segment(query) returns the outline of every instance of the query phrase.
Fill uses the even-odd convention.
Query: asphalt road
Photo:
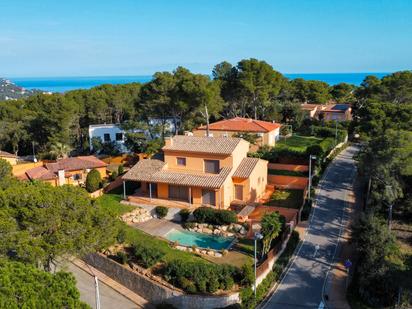
[[[306,235],[289,270],[270,298],[261,308],[267,309],[272,308],[287,309],[310,308],[326,308],[323,297],[327,292],[326,280],[328,271],[332,265],[339,249],[339,238],[347,216],[345,199],[352,190],[352,184],[356,170],[353,156],[359,149],[355,146],[351,146],[345,150],[331,163],[324,176],[319,187],[316,204],[313,209]]]
[[[80,293],[80,299],[84,302],[91,306],[92,308],[96,308],[95,289],[95,282],[93,277],[88,273],[84,271],[75,265],[67,261],[63,266],[59,266],[58,269],[70,272],[75,276],[77,282],[76,285]],[[127,298],[111,288],[102,282],[99,282],[100,301],[101,309],[110,309],[114,308],[123,309],[134,309],[139,307]]]

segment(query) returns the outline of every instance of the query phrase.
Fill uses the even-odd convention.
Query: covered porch
[[[218,208],[224,208],[224,203],[223,188],[218,189],[214,189],[191,186],[186,186],[163,183],[141,182],[141,187],[131,194],[127,195],[126,184],[126,180],[123,180],[123,198],[133,203],[155,206],[161,206],[181,208],[188,208],[193,209],[202,206],[206,206]]]

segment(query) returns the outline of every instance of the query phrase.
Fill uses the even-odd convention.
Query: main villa
[[[152,159],[141,160],[122,177],[124,185],[124,195],[126,199],[126,181],[140,182],[141,186],[137,195],[145,197],[184,202],[191,206],[206,205],[222,209],[228,208],[233,201],[249,203],[257,201],[264,193],[267,185],[267,161],[257,158],[246,157],[249,150],[250,143],[240,138],[192,136],[178,135],[167,139],[163,148],[164,160]]]

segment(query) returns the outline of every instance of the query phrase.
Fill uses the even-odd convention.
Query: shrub
[[[113,171],[110,175],[109,177],[110,181],[114,181],[117,177],[118,175],[116,171]]]
[[[100,188],[101,178],[100,172],[95,169],[93,169],[87,174],[86,181],[86,189],[89,193],[94,192]]]
[[[195,223],[191,222],[185,222],[183,225],[184,228],[187,229],[191,229],[195,227]]]
[[[12,168],[11,164],[7,161],[3,159],[0,158],[0,179],[2,179],[4,178],[12,175]]]
[[[186,222],[187,221],[189,217],[191,212],[187,209],[182,209],[179,213],[182,222]]]
[[[126,237],[126,233],[125,229],[119,229],[118,233],[116,237],[117,242],[121,244],[125,242]]]
[[[168,208],[163,206],[156,206],[155,209],[156,215],[160,218],[165,218],[168,213]]]
[[[194,216],[196,221],[200,223],[206,223],[214,225],[224,225],[234,223],[238,222],[237,221],[236,213],[234,211],[213,209],[209,207],[198,207],[193,213]]]
[[[194,262],[190,262],[179,260],[174,260],[168,263],[167,263],[164,269],[164,276],[166,280],[176,286],[177,286],[190,293],[201,292],[206,293],[204,292],[212,293],[216,292],[219,288],[227,290],[233,288],[234,280],[241,281],[240,273],[237,268],[229,265],[218,265]]]
[[[118,261],[122,264],[126,264],[128,261],[128,257],[126,253],[121,251],[119,251],[118,253],[117,251],[116,257]]]
[[[149,245],[140,243],[138,244],[134,244],[133,247],[133,252],[138,264],[146,268],[149,268],[156,264],[165,254],[166,253],[159,249],[154,247],[150,247]]]
[[[124,168],[123,164],[120,164],[118,167],[118,172],[117,170],[118,175],[122,175],[124,172]]]

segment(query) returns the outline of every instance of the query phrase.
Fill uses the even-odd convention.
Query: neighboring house
[[[303,113],[306,118],[315,118],[315,117],[317,114],[318,109],[320,109],[321,105],[319,104],[313,104],[303,103],[305,104],[301,104],[301,109]]]
[[[244,133],[255,134],[258,136],[256,143],[259,146],[267,145],[274,146],[280,135],[280,130],[281,124],[247,118],[236,117],[231,119],[223,120],[213,123],[209,124],[209,132],[210,136],[217,137],[231,137],[236,134],[237,135]],[[193,136],[206,136],[206,126],[202,126],[193,131]]]
[[[182,201],[196,206],[205,205],[223,209],[229,207],[233,201],[254,202],[265,193],[267,182],[267,161],[256,158],[248,158],[249,143],[241,138],[180,136],[176,136],[168,138],[163,148],[164,156],[164,161],[152,159],[146,159],[139,162],[128,172],[122,177],[125,185],[126,181],[141,182],[140,196],[147,196],[161,199]]]
[[[119,124],[98,124],[94,125],[89,125],[89,146],[91,153],[93,150],[92,140],[94,137],[100,139],[102,143],[108,143],[115,142],[117,145],[121,153],[125,153],[130,151],[125,144],[126,136],[125,136],[127,132],[121,128]],[[167,118],[165,121],[165,134],[174,134],[175,130],[174,122],[172,118]],[[148,124],[151,126],[161,125],[163,120],[156,118],[149,118]],[[134,129],[133,132],[138,133],[144,133],[148,139],[150,136],[149,131]],[[154,137],[161,137],[158,135]]]
[[[125,131],[120,128],[119,125],[113,124],[100,124],[96,125],[89,125],[89,137],[90,151],[93,151],[92,138],[99,138],[102,143],[110,143],[114,141],[118,145],[120,152],[127,152],[127,148],[125,145]]]
[[[0,150],[0,158],[5,160],[11,164],[12,166],[17,164],[17,156],[13,154],[3,151]]]
[[[21,179],[32,180],[38,180],[50,183],[54,186],[60,186],[65,184],[76,185],[80,185],[85,183],[87,175],[92,169],[98,170],[102,178],[107,176],[106,170],[107,164],[104,162],[93,156],[80,156],[78,157],[73,157],[62,159],[52,163],[45,163],[41,166],[36,167],[26,170],[23,175],[16,176]]]
[[[328,121],[347,121],[352,119],[351,113],[352,111],[350,104],[309,104],[305,103],[301,105],[301,109],[304,113],[306,117],[319,119],[323,117],[323,120]]]
[[[352,115],[351,114],[352,110],[350,105],[348,104],[333,104],[329,105],[326,105],[325,108],[320,111],[319,110],[319,114],[323,114],[323,119],[326,121],[348,121],[352,119]]]

